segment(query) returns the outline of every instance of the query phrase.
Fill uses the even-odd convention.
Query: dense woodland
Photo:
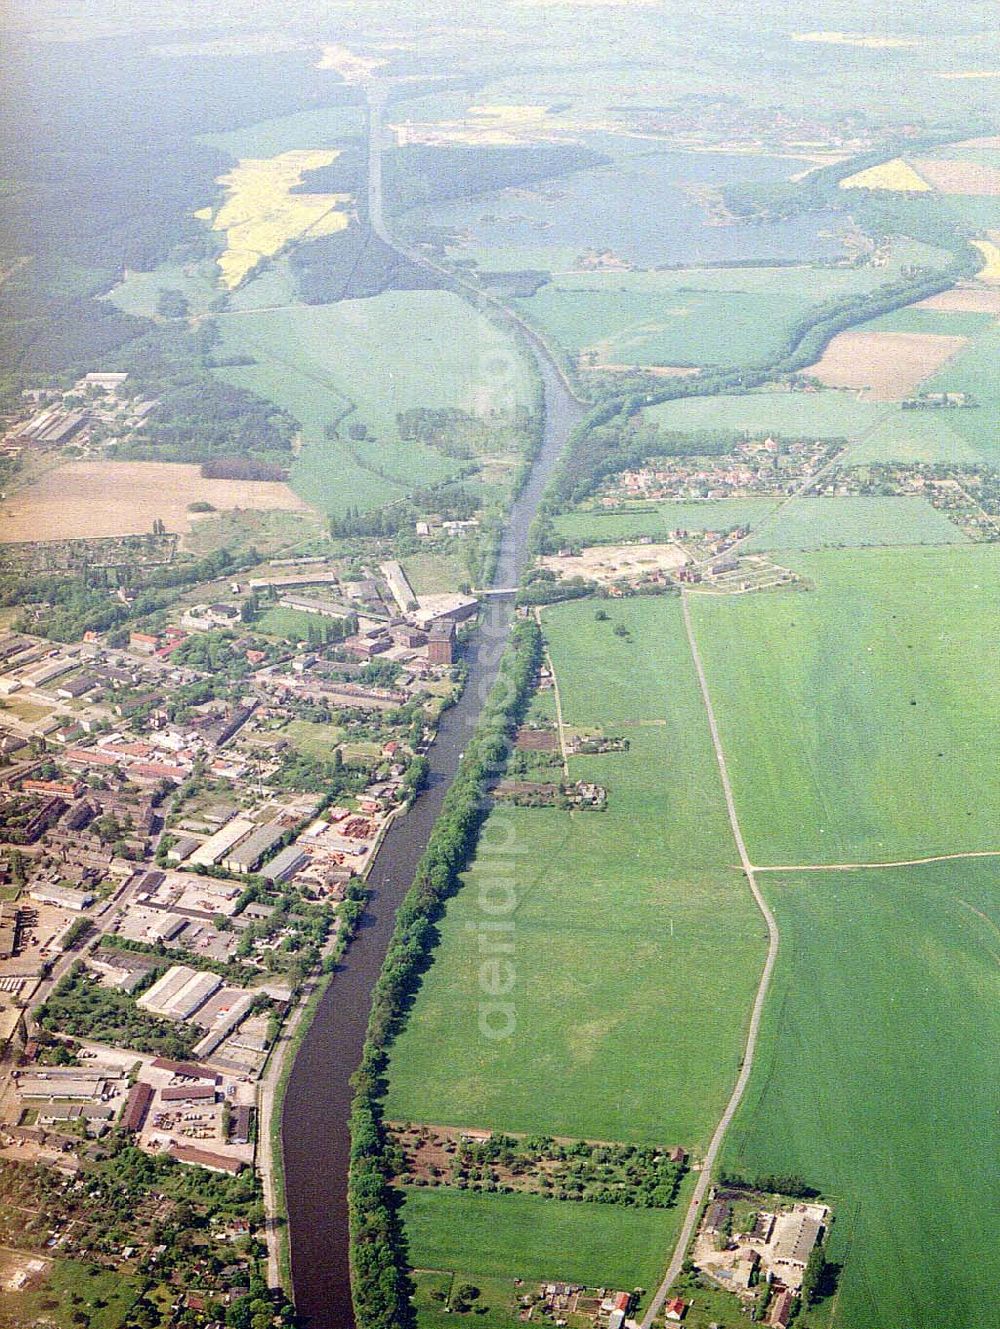
[[[384,186],[387,209],[401,211],[417,206],[467,197],[540,181],[577,171],[610,164],[610,159],[602,154],[578,145],[534,143],[523,146],[495,147],[410,145],[397,149],[386,157],[384,169]]]

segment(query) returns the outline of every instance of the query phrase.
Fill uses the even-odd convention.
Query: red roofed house
[[[678,1297],[667,1301],[665,1308],[665,1319],[673,1321],[679,1321],[683,1319],[687,1309],[687,1303]]]
[[[117,764],[118,758],[110,752],[97,749],[90,749],[72,748],[66,750],[64,755],[66,761],[88,765],[110,767]]]
[[[614,1300],[614,1309],[628,1313],[631,1307],[632,1301],[632,1295],[626,1292],[620,1292],[615,1295]]]
[[[131,632],[129,638],[129,649],[146,654],[153,654],[159,644],[158,635],[139,632]]]

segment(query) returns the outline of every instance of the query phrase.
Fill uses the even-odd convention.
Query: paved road
[[[737,816],[731,783],[703,666],[693,629],[688,598],[685,593],[682,597],[683,617],[716,755],[730,823],[744,873],[756,903],[766,922],[769,937],[768,952],[755,997],[740,1071],[732,1093],[710,1143],[667,1272],[642,1321],[642,1329],[649,1329],[664,1303],[670,1286],[679,1273],[694,1231],[724,1137],[743,1097],[752,1069],[762,1014],[779,947],[779,932],[776,920],[757,884]]]

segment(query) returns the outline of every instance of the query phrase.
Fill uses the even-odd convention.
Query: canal
[[[347,1197],[351,1077],[360,1060],[372,994],[393,930],[395,911],[412,880],[449,785],[497,672],[514,608],[510,598],[489,599],[483,621],[467,652],[468,681],[459,703],[444,715],[431,751],[429,783],[408,814],[393,824],[378,854],[369,878],[371,896],[356,937],[326,991],[296,1056],[285,1096],[281,1129],[295,1305],[309,1329],[354,1329],[349,1276]],[[544,386],[545,420],[543,440],[526,483],[512,509],[503,537],[493,586],[516,587],[527,558],[527,536],[545,486],[582,411],[542,346],[532,346]]]

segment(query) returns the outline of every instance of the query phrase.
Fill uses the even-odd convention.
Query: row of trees
[[[394,933],[376,986],[362,1061],[354,1080],[356,1093],[351,1115],[351,1157],[349,1183],[352,1287],[356,1318],[369,1329],[405,1329],[412,1321],[397,1193],[392,1190],[382,1106],[388,1051],[402,1025],[419,974],[424,970],[437,937],[436,924],[446,899],[457,889],[461,873],[471,859],[486,812],[488,788],[504,769],[518,724],[524,716],[542,658],[541,632],[533,621],[517,623],[497,682],[483,710],[480,723],[447,796],[412,885],[397,913]]]

